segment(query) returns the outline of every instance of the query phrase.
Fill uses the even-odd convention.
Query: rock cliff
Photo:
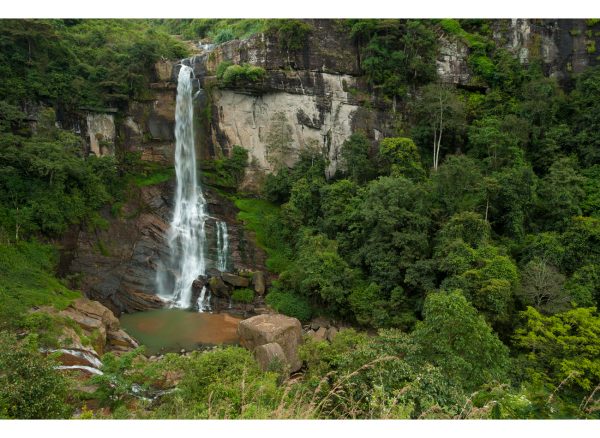
[[[381,100],[369,90],[361,74],[360,55],[348,32],[335,20],[308,20],[312,28],[300,50],[290,52],[283,49],[275,35],[257,34],[246,40],[230,41],[184,61],[193,67],[208,94],[206,101],[209,110],[203,112],[205,133],[204,153],[210,156],[227,155],[235,144],[247,149],[255,163],[246,182],[251,187],[253,182],[252,173],[272,171],[273,166],[269,159],[268,136],[272,130],[288,125],[292,150],[285,162],[291,166],[302,148],[321,148],[331,161],[327,174],[332,175],[340,165],[340,146],[354,131],[361,130],[373,141],[394,133],[397,120],[405,116],[395,104]],[[506,48],[526,64],[535,56],[541,58],[545,74],[556,78],[568,88],[571,77],[585,68],[599,63],[595,44],[600,42],[600,24],[582,20],[561,19],[555,20],[513,19],[492,21],[491,34],[496,46]],[[485,92],[485,84],[473,84],[473,77],[468,60],[470,50],[466,42],[457,36],[440,32],[436,65],[439,78],[443,82],[465,87],[475,86]],[[265,78],[257,82],[240,81],[234,85],[216,87],[214,78],[218,65],[225,61],[262,67],[266,72]],[[176,78],[177,68],[175,63],[170,80]]]

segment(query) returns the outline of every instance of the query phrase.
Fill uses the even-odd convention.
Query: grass
[[[232,296],[232,300],[236,302],[247,303],[252,303],[254,300],[254,292],[253,290],[248,288],[243,288],[245,289],[237,289],[233,291]]]
[[[472,49],[480,49],[485,50],[486,43],[486,39],[482,36],[477,34],[473,34],[468,32],[463,29],[459,21],[455,19],[440,19],[440,24],[444,31],[449,34],[453,35],[460,38]]]
[[[70,290],[55,277],[53,271],[57,261],[57,250],[54,246],[35,242],[21,242],[14,245],[0,244],[0,251],[0,300],[0,327],[13,326],[20,323],[22,316],[31,308],[35,306],[53,306],[59,309],[64,309],[75,299],[81,297],[80,292]]]
[[[133,181],[138,187],[142,187],[154,185],[162,183],[174,178],[175,174],[174,168],[164,168],[160,167],[162,168],[149,169],[139,174],[132,177]]]
[[[266,263],[267,268],[272,272],[279,273],[286,269],[290,262],[292,250],[287,240],[283,234],[284,227],[281,224],[279,207],[265,200],[253,198],[236,198],[234,201],[236,206],[240,211],[237,218],[244,223],[245,227],[254,232],[256,236],[257,244],[266,252],[268,257]]]

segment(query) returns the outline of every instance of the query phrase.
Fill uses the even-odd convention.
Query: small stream
[[[120,319],[121,326],[142,345],[146,346],[146,354],[155,355],[170,352],[178,352],[182,349],[189,351],[197,349],[203,346],[208,346],[225,344],[234,345],[239,343],[237,329],[240,319],[225,313],[214,314],[193,312],[180,309],[161,309],[129,314],[124,314]]]

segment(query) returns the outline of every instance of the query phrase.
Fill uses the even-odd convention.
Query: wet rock
[[[216,297],[229,297],[230,293],[230,288],[225,284],[220,276],[216,276],[209,279],[208,284],[212,294]]]
[[[223,281],[235,287],[239,287],[244,288],[249,286],[250,281],[248,278],[233,274],[224,272],[221,275]]]
[[[259,346],[271,343],[276,343],[280,345],[286,357],[286,363],[289,367],[290,372],[295,372],[301,368],[302,362],[298,356],[297,350],[302,341],[302,328],[299,320],[279,314],[260,315],[241,321],[238,327],[238,332],[240,339],[240,344],[244,347],[253,352]]]
[[[259,296],[263,296],[265,294],[266,288],[265,277],[264,272],[260,271],[258,271],[253,274],[252,281],[252,283],[254,290]]]

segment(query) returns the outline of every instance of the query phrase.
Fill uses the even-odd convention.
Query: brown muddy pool
[[[125,314],[120,318],[121,325],[127,333],[134,337],[138,342],[146,347],[146,354],[153,355],[170,352],[177,352],[183,349],[190,351],[205,346],[227,344],[234,345],[239,343],[237,329],[240,319],[225,313],[214,314],[193,312],[179,309],[161,309],[149,311]]]

